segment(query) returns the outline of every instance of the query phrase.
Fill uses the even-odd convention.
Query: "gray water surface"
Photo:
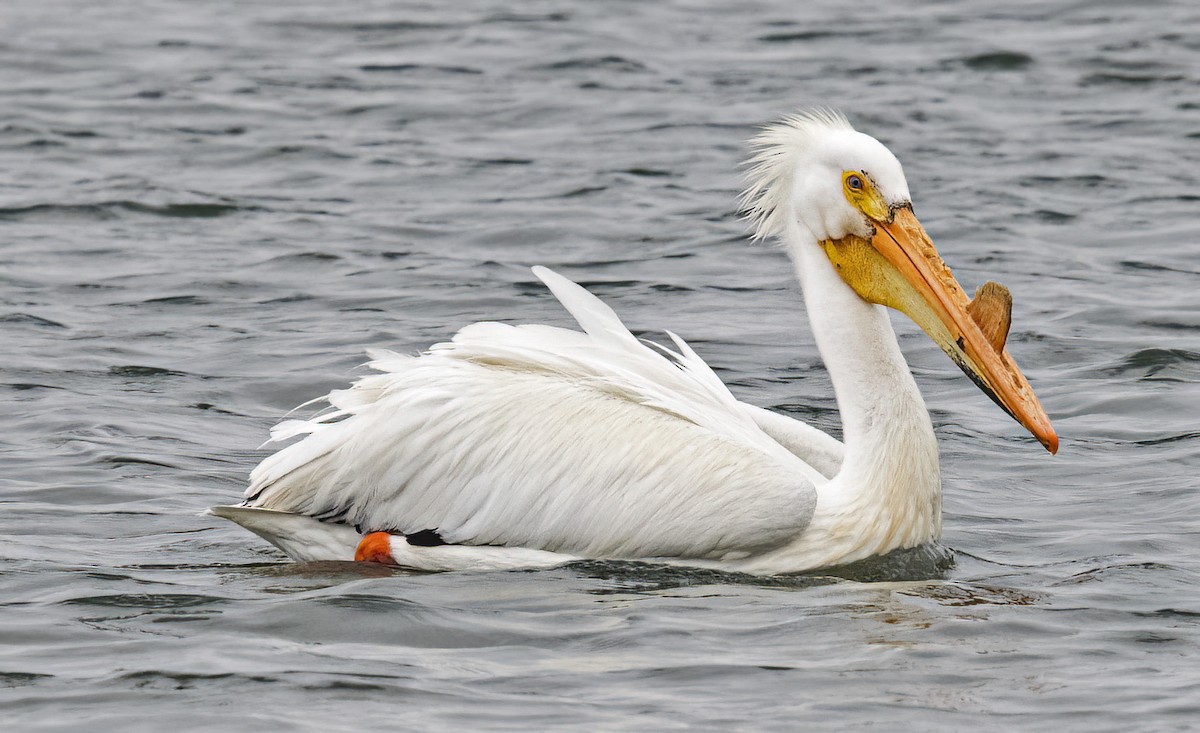
[[[6,730],[738,730],[1187,730],[1200,715],[1200,222],[1200,11],[1193,2],[949,3],[472,2],[467,3],[8,0],[0,10],[0,601],[0,725]],[[540,572],[416,575],[348,564],[293,564],[243,530],[197,513],[239,497],[269,427],[293,406],[352,380],[368,346],[415,352],[475,320],[569,324],[527,266],[553,266],[605,298],[640,336],[671,329],[689,340],[744,400],[793,414],[836,433],[837,411],[784,254],[748,243],[735,207],[745,140],[765,121],[812,104],[836,105],[904,161],[920,217],[967,290],[989,278],[1008,284],[1016,298],[1011,346],[1063,437],[1054,458],[990,403],[911,322],[895,322],[933,416],[943,456],[946,549],[954,563],[848,580],[762,580],[634,564],[589,563]]]

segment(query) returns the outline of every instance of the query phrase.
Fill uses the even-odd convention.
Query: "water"
[[[0,525],[0,703],[6,730],[213,730],[463,729],[468,730],[794,730],[804,728],[1167,730],[1189,728],[1200,711],[1200,505],[1196,476],[1200,466],[1200,226],[1196,221],[1200,126],[1200,14],[1191,3],[940,3],[921,8],[869,3],[561,3],[218,2],[10,0],[0,12],[0,279],[2,498]],[[1009,285],[1017,298],[1011,345],[1064,440],[1053,459],[1002,414],[911,323],[896,322],[938,429],[945,481],[945,542],[954,564],[892,558],[849,579],[764,579],[598,562],[548,571],[420,576],[343,564],[289,564],[255,537],[197,512],[238,497],[269,426],[294,405],[351,379],[368,346],[415,351],[478,319],[568,323],[526,267],[543,262],[590,286],[643,334],[667,327],[688,338],[743,398],[837,429],[835,407],[782,253],[746,244],[735,206],[744,141],[759,123],[812,103],[836,105],[901,156],[926,228],[968,289],[991,277]]]

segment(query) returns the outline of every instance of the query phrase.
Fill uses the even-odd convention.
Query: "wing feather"
[[[713,557],[769,549],[795,538],[807,525],[815,505],[814,485],[827,479],[768,435],[687,344],[671,333],[677,353],[659,354],[634,337],[610,308],[581,287],[543,267],[534,270],[585,330],[475,323],[419,358],[372,351],[370,366],[378,372],[328,396],[332,411],[308,421],[286,421],[272,437],[307,436],[264,460],[252,474],[248,505],[316,516],[340,516],[362,528],[408,532],[435,528],[451,543],[520,546],[587,556],[638,557]]]

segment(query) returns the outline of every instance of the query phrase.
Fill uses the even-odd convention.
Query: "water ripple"
[[[141,729],[161,718],[184,730],[336,730],[348,727],[484,730],[1086,729],[1179,730],[1193,724],[1200,648],[1200,566],[1196,559],[1200,430],[1197,188],[1196,15],[1190,3],[1034,5],[961,0],[918,7],[834,2],[547,4],[518,9],[490,0],[454,4],[109,2],[15,2],[0,49],[1,332],[5,336],[0,442],[5,468],[0,506],[0,687],[6,730]],[[965,379],[912,323],[898,316],[894,324],[936,422],[945,491],[944,542],[809,575],[768,579],[642,563],[588,562],[533,572],[421,575],[352,563],[290,563],[256,537],[198,514],[209,505],[237,501],[269,427],[293,406],[355,378],[369,346],[416,353],[472,321],[569,323],[526,268],[538,262],[559,268],[608,300],[637,334],[660,340],[664,327],[686,337],[741,397],[839,432],[835,402],[784,253],[748,243],[737,205],[746,140],[766,121],[812,103],[840,107],[902,159],[921,217],[963,284],[1004,281],[1016,298],[1010,346],[1064,437],[1061,454],[1049,458]]]

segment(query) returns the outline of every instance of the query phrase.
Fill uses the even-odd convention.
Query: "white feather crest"
[[[853,127],[844,115],[830,108],[817,108],[809,111],[790,115],[766,127],[750,142],[751,156],[746,163],[749,167],[746,177],[748,185],[741,197],[741,206],[746,218],[754,228],[753,238],[757,241],[782,232],[782,215],[788,209],[785,205],[792,193],[792,173],[795,169],[798,156],[807,150],[814,133],[825,131],[853,131]]]

